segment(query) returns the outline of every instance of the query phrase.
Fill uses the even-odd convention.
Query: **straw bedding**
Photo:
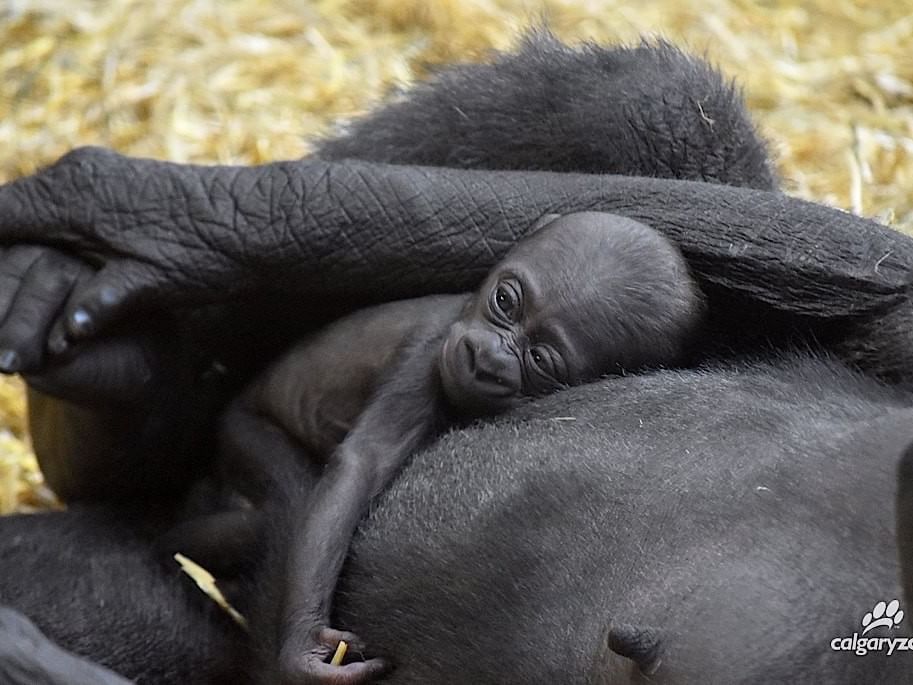
[[[805,2],[729,0],[655,0],[641,3],[604,0],[333,0],[261,2],[257,0],[105,0],[9,0],[0,11],[0,182],[37,169],[78,144],[103,144],[127,153],[183,161],[253,163],[305,155],[310,138],[371,107],[386,94],[411,83],[444,62],[483,59],[491,50],[511,47],[524,27],[544,21],[565,40],[630,41],[642,34],[665,36],[709,57],[744,86],[748,102],[772,146],[788,192],[883,220],[901,230],[913,232],[913,0],[809,0]],[[34,465],[26,435],[22,386],[16,379],[0,381],[0,512],[41,508],[53,503]]]

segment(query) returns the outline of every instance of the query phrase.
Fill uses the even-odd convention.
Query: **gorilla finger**
[[[103,267],[87,284],[76,291],[66,307],[64,316],[68,333],[73,340],[79,340],[91,337],[125,314],[130,307],[143,299],[144,295],[161,286],[161,280],[153,268],[134,262],[114,262]]]
[[[69,348],[69,342],[64,319],[59,315],[52,325],[47,337],[47,350],[51,355],[58,356],[64,354]]]
[[[46,182],[49,168],[25,177],[0,185],[0,238],[4,243],[25,242],[36,242],[47,239],[61,224],[57,206],[48,195]],[[60,196],[70,200],[73,196],[59,192]]]
[[[148,399],[153,391],[156,372],[148,349],[137,338],[124,336],[94,341],[89,341],[74,348],[68,356],[48,366],[39,373],[25,374],[25,379],[29,385],[44,393],[62,399],[84,403],[88,397],[97,402],[116,402],[120,404],[138,404]]]
[[[4,320],[12,303],[20,289],[22,277],[41,255],[45,248],[34,246],[26,246],[20,245],[4,249],[0,255],[0,321]]]
[[[47,336],[47,352],[54,356],[61,356],[69,350],[71,345],[68,334],[65,315],[67,308],[75,293],[85,286],[94,274],[93,270],[87,269],[87,271],[81,274],[77,280],[73,291],[68,299],[67,304],[62,307],[54,321]]]
[[[7,373],[37,370],[42,363],[49,330],[67,298],[84,266],[79,262],[49,250],[44,250],[21,277],[19,288],[9,308],[5,319],[0,327],[0,372]]]

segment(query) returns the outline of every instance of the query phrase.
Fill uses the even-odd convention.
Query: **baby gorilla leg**
[[[169,558],[176,553],[181,553],[217,575],[230,576],[252,565],[262,550],[265,510],[283,506],[287,493],[305,498],[310,478],[299,447],[277,423],[267,417],[254,413],[241,399],[231,405],[224,416],[220,433],[221,448],[219,453],[220,489],[214,512],[195,516],[179,523],[156,540],[156,548],[162,556]]]
[[[179,553],[198,563],[219,578],[230,578],[250,567],[256,557],[262,535],[264,522],[262,512],[249,509],[241,509],[230,511],[223,511],[198,517],[179,523],[157,539],[154,544],[156,549],[166,563]]]

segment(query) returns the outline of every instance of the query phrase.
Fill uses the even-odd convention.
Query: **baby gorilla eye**
[[[515,289],[506,283],[501,283],[494,289],[493,303],[495,311],[503,317],[512,322],[516,320],[517,315],[520,308],[519,296]]]
[[[541,375],[545,375],[551,379],[555,379],[556,371],[553,356],[547,348],[541,345],[537,345],[529,349],[529,357],[535,368]]]
[[[561,355],[549,345],[538,344],[529,348],[526,354],[526,365],[530,372],[528,378],[531,394],[544,394],[554,391],[567,382],[567,372]]]

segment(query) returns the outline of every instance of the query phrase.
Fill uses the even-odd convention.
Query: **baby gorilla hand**
[[[280,680],[281,685],[359,685],[372,682],[388,672],[392,666],[386,660],[376,657],[365,660],[336,665],[328,663],[328,659],[335,651],[340,641],[345,641],[348,646],[347,654],[359,655],[365,651],[364,645],[358,637],[352,633],[318,625],[308,629],[303,626],[297,626],[295,632],[286,638],[279,656]]]

